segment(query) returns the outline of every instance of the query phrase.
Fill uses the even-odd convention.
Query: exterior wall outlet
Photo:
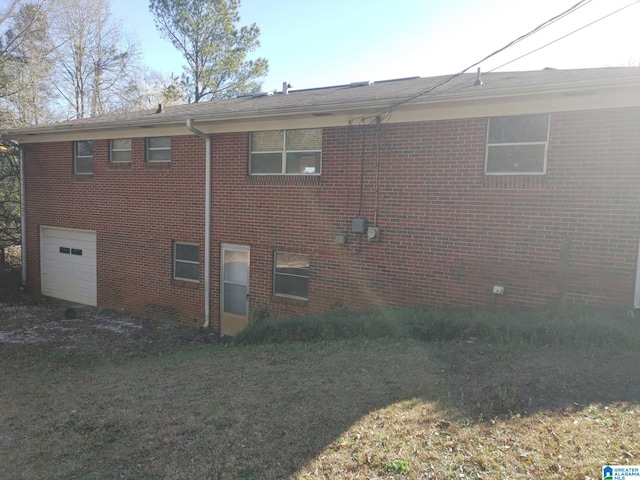
[[[505,294],[504,293],[504,288],[503,286],[495,285],[493,288],[493,293],[499,295]]]

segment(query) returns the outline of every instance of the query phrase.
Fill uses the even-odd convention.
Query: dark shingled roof
[[[254,118],[297,113],[317,113],[364,108],[378,108],[382,111],[395,106],[446,101],[497,97],[501,96],[587,89],[591,86],[613,86],[640,82],[640,68],[635,67],[565,70],[546,69],[539,71],[482,73],[482,86],[476,86],[477,73],[422,78],[418,77],[374,82],[360,82],[352,84],[301,90],[289,90],[288,94],[278,93],[264,94],[175,106],[165,107],[163,113],[156,113],[157,108],[133,112],[117,113],[86,119],[72,120],[55,124],[19,128],[9,133],[26,134],[87,128],[113,127],[117,123],[132,125],[157,125],[181,121],[185,118],[214,120]]]

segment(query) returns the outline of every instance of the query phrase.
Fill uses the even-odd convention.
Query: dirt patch
[[[188,346],[217,342],[219,336],[195,327],[159,322],[128,315],[118,312],[83,306],[72,307],[69,303],[41,297],[35,297],[26,303],[7,303],[0,303],[0,347],[14,359],[21,359],[26,365],[37,358],[42,359],[45,352],[49,358],[73,357],[92,362],[114,361],[163,353]]]

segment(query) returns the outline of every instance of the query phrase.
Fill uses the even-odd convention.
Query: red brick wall
[[[553,304],[558,301],[560,253],[565,236],[571,239],[566,301],[629,309],[632,304],[640,228],[640,109],[552,114],[547,176],[492,177],[483,175],[487,119],[381,125],[377,222],[383,231],[380,243],[369,243],[362,235],[350,234],[351,219],[361,215],[371,223],[376,215],[376,125],[368,127],[365,138],[362,126],[324,129],[322,175],[319,184],[296,184],[295,179],[247,177],[247,134],[218,135],[214,137],[214,239],[251,246],[251,287],[253,308],[265,306],[275,316],[321,311],[336,305],[363,307],[378,305],[462,305]],[[311,255],[310,299],[307,303],[282,300],[271,296],[272,252],[275,248]],[[361,163],[363,140],[365,147],[362,204],[360,208]],[[344,246],[335,244],[334,235],[347,233],[348,243]],[[494,285],[504,285],[506,294],[498,296],[491,292]]]
[[[40,289],[39,267],[40,263],[39,225],[97,230],[97,270],[99,306],[130,311],[139,315],[188,322],[203,320],[203,283],[172,281],[173,240],[201,244],[200,258],[203,263],[204,196],[204,141],[192,136],[172,138],[172,161],[168,167],[145,163],[145,142],[142,137],[132,141],[132,161],[130,165],[110,164],[108,140],[94,140],[94,174],[90,176],[73,176],[72,141],[28,146],[25,153],[26,173],[28,273],[28,288],[34,292]]]
[[[558,300],[559,255],[565,236],[571,239],[566,301],[628,309],[632,304],[640,228],[640,109],[552,114],[547,176],[490,177],[483,174],[487,119],[475,119],[380,125],[379,143],[377,125],[344,127],[324,128],[322,177],[251,177],[247,175],[248,134],[240,133],[212,135],[212,326],[218,328],[220,251],[222,242],[251,247],[250,293],[252,309],[265,308],[275,316],[317,312],[336,306],[365,307],[377,305],[464,305],[551,304]],[[145,170],[143,138],[134,140],[135,156],[130,170],[109,168],[107,141],[95,141],[95,175],[88,181],[76,181],[71,174],[71,142],[29,147],[27,154],[29,288],[39,289],[38,225],[96,229],[98,233],[98,301],[101,306],[126,309],[140,314],[189,321],[202,319],[202,282],[191,289],[171,281],[171,241],[176,240],[200,243],[203,262],[204,141],[194,136],[173,138],[173,161],[169,170]],[[309,302],[272,297],[273,250],[310,254],[311,265]],[[360,215],[382,229],[381,242],[370,243],[361,235],[351,233],[351,219]],[[506,294],[498,297],[491,292],[494,285],[504,285]],[[347,243],[339,246],[334,239],[337,234],[346,234]]]

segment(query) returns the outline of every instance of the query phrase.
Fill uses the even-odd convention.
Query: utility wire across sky
[[[389,107],[385,113],[388,114],[401,105],[407,103],[432,92],[438,88],[452,81],[478,65],[510,48],[556,22],[575,12],[593,1],[594,0],[582,0],[568,9],[544,22],[533,29],[510,42],[501,48],[486,56],[482,59],[470,65],[461,71],[407,98],[397,102]],[[559,38],[504,64],[489,71],[494,71],[516,61],[557,42],[575,33],[595,24],[632,6],[640,1],[637,0],[623,7],[581,27]]]

